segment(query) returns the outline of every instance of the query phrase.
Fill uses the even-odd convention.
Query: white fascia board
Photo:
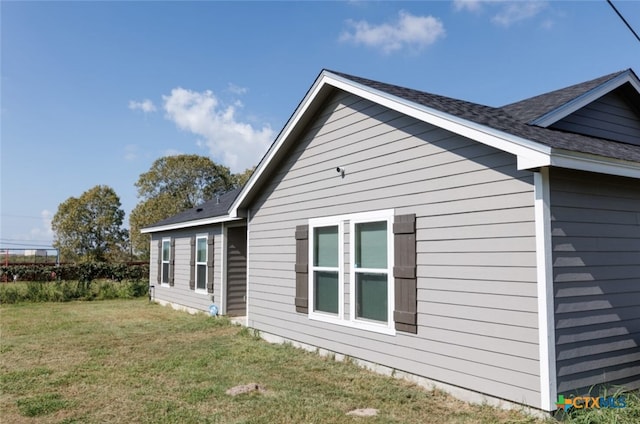
[[[551,148],[543,144],[519,137],[439,111],[435,109],[396,97],[332,74],[329,83],[338,88],[425,122],[484,144],[515,155],[526,163],[532,163],[547,164]]]
[[[578,110],[597,100],[599,98],[611,92],[625,83],[630,83],[640,93],[640,82],[634,77],[632,73],[628,70],[578,97],[534,120],[530,124],[546,128]]]
[[[242,218],[238,217],[226,216],[218,216],[220,217],[215,217],[197,220],[188,221],[160,226],[143,228],[139,231],[143,234],[149,233],[153,233],[194,227],[207,225],[241,220]]]
[[[551,158],[551,166],[592,172],[620,176],[640,179],[640,163],[621,160],[576,152],[564,151],[553,151]]]
[[[323,88],[328,85],[361,97],[420,120],[503,151],[516,155],[519,170],[537,168],[552,165],[552,149],[548,146],[476,123],[403,99],[379,91],[327,71],[323,71],[314,83],[288,122],[272,145],[243,189],[229,209],[229,217],[238,217],[238,209],[253,188],[277,153],[295,128]],[[629,71],[610,81],[617,81],[615,87],[609,89],[609,91],[625,82],[629,82],[640,91],[640,87],[637,80]],[[602,169],[608,169],[615,175],[620,175],[604,165]],[[579,167],[574,169],[584,169]]]
[[[238,207],[243,204],[244,200],[251,191],[277,153],[280,149],[312,103],[326,83],[326,76],[327,72],[324,70],[314,83],[292,116],[265,155],[231,206],[229,210],[229,216],[234,217],[238,217]]]

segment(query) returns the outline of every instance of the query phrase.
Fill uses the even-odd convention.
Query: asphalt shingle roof
[[[538,105],[536,114],[546,110],[569,96],[579,95],[615,77],[618,73],[612,74],[584,83],[536,97],[501,108],[497,108],[438,95],[358,77],[338,72],[328,71],[334,74],[393,96],[406,100],[479,124],[510,134],[543,144],[555,149],[599,155],[605,157],[630,161],[640,162],[640,146],[618,142],[536,126],[528,124],[529,114],[524,112],[524,105]]]
[[[160,221],[150,226],[150,228],[198,220],[228,215],[229,208],[240,192],[242,188],[236,188],[191,209],[179,213],[175,215]]]
[[[501,109],[520,121],[529,123],[590,91],[627,71],[620,71],[581,83],[539,95],[501,107]]]

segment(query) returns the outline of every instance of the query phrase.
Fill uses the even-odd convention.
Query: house
[[[209,311],[211,304],[215,305],[219,313],[234,316],[244,316],[246,312],[246,224],[244,218],[232,218],[228,216],[227,211],[240,190],[235,189],[197,206],[145,228],[140,232],[151,234],[151,250],[150,283],[153,287],[151,293],[155,301],[161,304],[169,304],[176,308],[191,312],[200,311]]]
[[[240,193],[230,203],[225,216],[155,226],[152,243],[172,241],[167,231],[176,231],[176,249],[187,262],[189,241],[200,231],[220,232],[234,223],[247,227],[247,264],[246,323],[268,340],[284,341],[350,358],[379,370],[391,372],[453,392],[466,399],[513,403],[545,411],[555,411],[558,396],[585,392],[598,384],[640,388],[640,80],[630,69],[498,108],[489,107],[326,70],[319,75]],[[152,256],[152,276],[161,273]],[[170,301],[170,281],[162,298]],[[179,279],[189,279],[186,264]],[[180,266],[176,255],[176,285]]]

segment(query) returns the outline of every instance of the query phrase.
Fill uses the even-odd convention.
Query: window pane
[[[314,229],[314,266],[329,267],[338,267],[338,226],[331,226],[329,227],[318,227]]]
[[[166,263],[166,262],[162,264],[162,278],[161,282],[164,283],[168,283],[169,281],[169,263]]]
[[[338,314],[338,273],[336,272],[314,271],[314,303],[315,303],[313,310]]]
[[[170,241],[163,241],[162,248],[162,260],[165,261],[169,261],[170,257]]]
[[[360,273],[356,273],[356,314],[357,318],[362,318],[386,322],[388,318],[387,315],[388,308],[387,295],[387,274]]]
[[[380,269],[387,268],[387,221],[380,222],[360,223],[355,225],[355,255],[356,253],[355,264],[356,268],[376,268]]]
[[[206,289],[206,265],[197,265],[197,274],[196,287],[199,289]]]
[[[199,262],[206,262],[207,258],[206,259],[207,253],[207,239],[205,238],[198,238],[197,241],[197,257],[196,261]]]

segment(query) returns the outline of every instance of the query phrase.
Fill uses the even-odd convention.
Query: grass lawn
[[[440,392],[430,392],[403,381],[374,374],[349,363],[338,362],[284,345],[271,345],[256,337],[248,330],[202,314],[193,316],[139,300],[4,305],[0,308],[1,330],[0,353],[0,422],[5,423],[365,423],[537,423],[544,422],[518,413],[462,403]],[[230,396],[225,393],[230,387],[256,382],[265,388],[264,392]],[[376,408],[380,411],[377,417],[353,417],[345,414],[355,408]]]

